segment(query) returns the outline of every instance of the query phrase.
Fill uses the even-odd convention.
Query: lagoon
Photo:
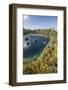
[[[23,55],[24,61],[26,57],[28,59],[29,58],[33,58],[38,55],[41,54],[41,53],[46,45],[48,44],[49,40],[49,38],[45,38],[44,36],[34,35],[24,35],[23,38],[24,38],[23,43]]]

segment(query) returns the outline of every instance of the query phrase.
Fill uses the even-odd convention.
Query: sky
[[[24,15],[23,18],[24,22],[23,20],[24,24],[24,28],[27,29],[33,29],[31,30],[37,29],[41,29],[54,28],[56,31],[57,29],[57,16],[44,16],[30,15]]]

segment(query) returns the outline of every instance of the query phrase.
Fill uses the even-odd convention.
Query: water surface
[[[24,58],[33,58],[38,55],[41,54],[41,53],[44,48],[48,43],[49,42],[49,38],[46,38],[42,36],[32,35],[26,35],[28,36],[24,36],[24,40],[23,45],[24,43],[23,48],[23,57],[25,61],[26,59]]]

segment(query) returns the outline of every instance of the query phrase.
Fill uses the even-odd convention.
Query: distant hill
[[[30,30],[25,30],[27,29],[23,28],[23,33],[24,35],[30,33]]]

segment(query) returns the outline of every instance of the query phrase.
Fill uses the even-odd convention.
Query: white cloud
[[[24,18],[24,20],[29,20],[29,16],[25,15]]]

